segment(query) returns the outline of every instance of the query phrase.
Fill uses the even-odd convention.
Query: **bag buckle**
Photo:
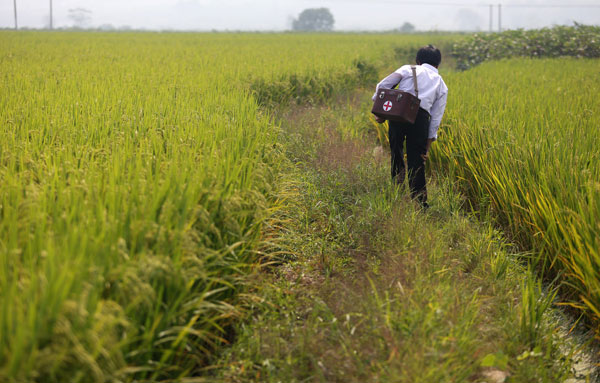
[[[402,100],[403,94],[401,93],[399,93],[397,97],[397,100],[395,101],[400,102],[401,98]]]
[[[381,92],[379,96],[380,99],[383,99],[385,95],[385,91],[381,91]]]

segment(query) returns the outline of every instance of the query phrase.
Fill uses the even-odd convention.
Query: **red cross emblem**
[[[385,110],[386,112],[391,110],[392,108],[392,102],[390,101],[386,101],[383,105],[384,112]]]

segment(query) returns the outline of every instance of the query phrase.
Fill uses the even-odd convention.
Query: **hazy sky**
[[[477,0],[429,0],[425,1],[363,0],[205,0],[54,0],[54,26],[73,26],[68,10],[74,8],[85,8],[91,11],[90,27],[109,23],[115,26],[127,25],[135,28],[193,30],[288,30],[292,21],[304,8],[328,7],[335,17],[335,30],[384,30],[398,27],[407,21],[415,25],[419,30],[489,30],[489,2]],[[502,8],[502,27],[507,28],[532,28],[560,24],[571,24],[574,20],[580,23],[600,25],[600,0],[508,0]],[[17,0],[19,26],[40,28],[48,25],[49,0]],[[13,0],[0,0],[0,27],[14,27]],[[497,6],[494,5],[493,28],[498,29]],[[527,4],[547,6],[543,8],[530,8],[514,6]],[[562,5],[571,4],[570,8],[546,7],[550,5]],[[573,7],[580,4],[597,5],[589,8]]]

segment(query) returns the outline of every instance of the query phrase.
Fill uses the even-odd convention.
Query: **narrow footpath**
[[[554,294],[543,287],[519,259],[516,249],[490,224],[468,214],[465,201],[450,179],[435,173],[429,176],[430,210],[423,211],[410,200],[406,191],[393,185],[389,179],[389,152],[381,147],[368,112],[370,103],[368,92],[362,91],[327,106],[294,108],[280,115],[282,144],[290,160],[282,182],[289,207],[278,213],[278,224],[270,228],[281,255],[258,275],[262,289],[252,292],[255,298],[247,319],[239,325],[234,342],[215,363],[215,379],[224,382],[382,382],[430,383],[449,382],[593,382],[592,372],[573,336],[566,336],[570,329],[566,321],[553,307]]]

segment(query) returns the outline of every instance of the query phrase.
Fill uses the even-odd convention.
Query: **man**
[[[404,141],[406,145],[409,185],[412,198],[417,200],[424,208],[428,208],[425,174],[425,165],[432,142],[437,139],[437,132],[446,107],[448,89],[438,72],[438,68],[441,62],[441,52],[431,44],[418,50],[416,58],[416,70],[420,103],[420,107],[414,124],[389,121],[389,138],[391,153],[391,171],[392,179],[400,185],[404,182],[406,171],[403,152]],[[399,90],[415,94],[411,65],[404,65],[381,81],[377,86],[373,99],[374,101],[379,89],[392,89],[397,85]],[[377,123],[384,123],[384,119],[376,117]]]

